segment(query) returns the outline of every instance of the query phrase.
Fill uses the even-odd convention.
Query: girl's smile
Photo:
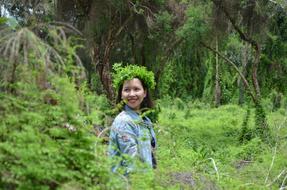
[[[146,90],[144,89],[142,84],[140,80],[136,78],[130,80],[128,80],[124,82],[121,94],[122,99],[127,101],[127,105],[131,108],[137,111],[141,108],[141,104],[143,100],[146,96]]]

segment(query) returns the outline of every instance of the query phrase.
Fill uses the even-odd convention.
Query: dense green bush
[[[102,97],[96,97],[92,100],[85,94],[80,91],[76,90],[75,86],[68,77],[61,77],[55,76],[50,80],[51,88],[44,90],[40,90],[35,87],[32,89],[33,84],[29,84],[30,88],[23,84],[18,84],[18,95],[1,93],[1,123],[0,164],[1,176],[0,187],[4,189],[53,189],[58,188],[69,189],[72,187],[78,189],[106,189],[115,188],[110,171],[110,166],[105,153],[106,148],[94,134],[93,124],[94,120],[88,122],[91,113],[85,113],[80,105],[80,97],[84,98],[84,103],[89,105],[92,109],[100,114],[104,115],[102,108],[97,103],[102,101]],[[98,123],[104,123],[99,118]],[[97,105],[99,109],[94,109]]]

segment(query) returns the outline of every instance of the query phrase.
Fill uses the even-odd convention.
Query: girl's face
[[[128,106],[134,110],[136,111],[140,110],[140,106],[143,100],[146,96],[146,91],[143,87],[142,83],[141,82],[138,78],[133,78],[135,79],[128,80],[123,83],[123,87],[121,93],[121,98],[124,100],[126,100]]]

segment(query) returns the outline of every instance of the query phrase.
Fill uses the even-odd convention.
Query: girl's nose
[[[129,94],[130,96],[134,96],[135,95],[135,91],[131,90]]]

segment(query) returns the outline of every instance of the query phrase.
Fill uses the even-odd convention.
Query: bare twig
[[[218,182],[220,178],[218,169],[215,162],[213,158],[209,158],[206,160],[211,160],[215,171],[216,171],[217,177]]]
[[[275,146],[273,155],[272,160],[270,167],[268,171],[268,173],[265,180],[265,184],[267,183],[271,170],[273,167],[276,155],[278,143],[277,141],[276,144]],[[271,186],[275,181],[279,179],[282,175],[286,173],[286,169],[283,169],[279,174],[271,183],[267,184],[267,187]],[[287,117],[285,117],[282,123],[279,125],[277,133],[277,140],[279,139],[279,132],[280,130],[284,125],[287,119]],[[285,177],[284,179],[286,180]]]
[[[287,180],[287,175],[286,175],[283,180],[283,181],[279,190],[283,190],[287,188],[287,187],[283,185],[285,185],[286,178]]]
[[[108,128],[103,129],[98,135],[97,137],[101,137],[104,133],[111,129],[111,127],[106,127]]]
[[[286,169],[283,169],[275,179],[270,183],[265,186],[269,187],[279,179],[282,175],[286,173]]]
[[[271,165],[270,165],[265,181],[265,185],[267,183],[270,173],[273,167],[276,155],[277,151],[277,145],[279,144],[276,143],[273,154],[272,159]]]

